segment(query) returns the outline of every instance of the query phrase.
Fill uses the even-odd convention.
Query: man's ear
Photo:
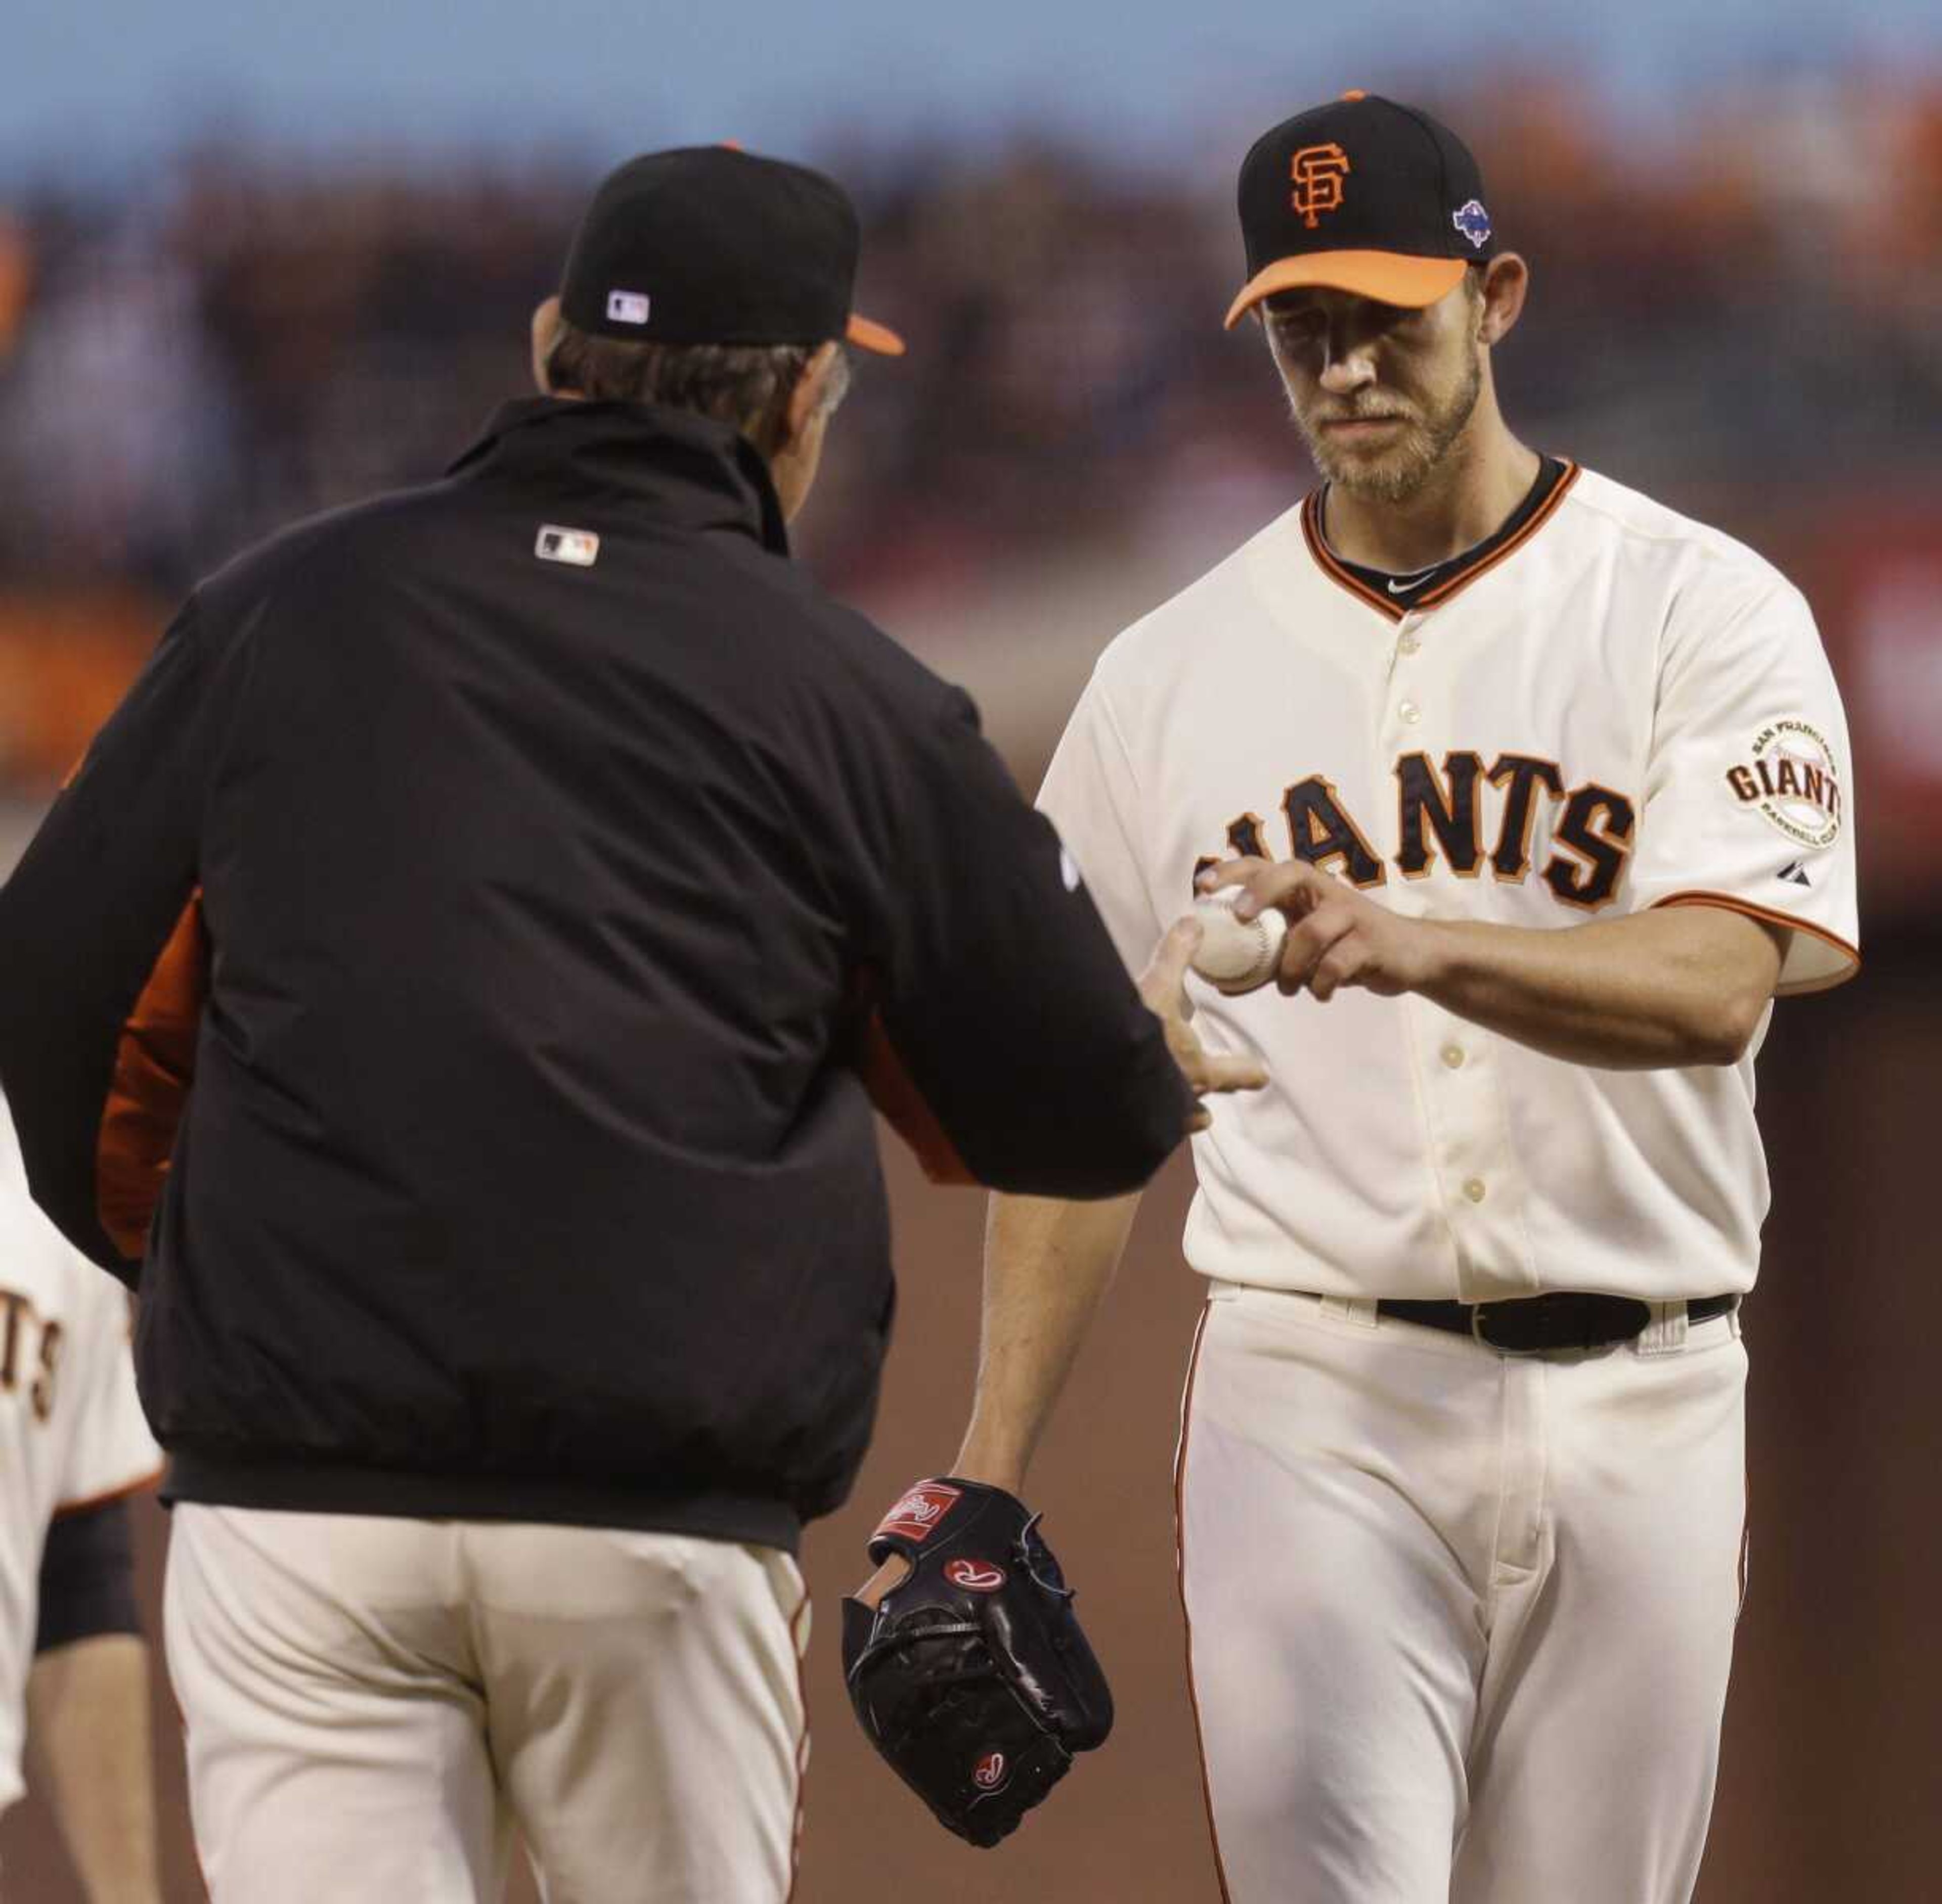
[[[832,339],[819,346],[808,361],[790,395],[783,417],[783,440],[777,448],[784,449],[800,439],[817,412],[840,346]]]
[[[560,327],[560,302],[557,295],[545,298],[533,311],[530,329],[531,369],[536,387],[542,395],[554,394],[549,379],[547,364]]]
[[[1530,281],[1527,262],[1519,254],[1506,252],[1491,259],[1484,268],[1483,308],[1479,327],[1479,341],[1487,345],[1499,342],[1517,323],[1524,308]]]

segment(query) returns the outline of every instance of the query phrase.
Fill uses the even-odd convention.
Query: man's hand
[[[1343,987],[1359,987],[1383,996],[1423,990],[1435,971],[1435,925],[1394,913],[1335,878],[1298,859],[1276,862],[1243,857],[1208,868],[1197,882],[1202,892],[1238,886],[1245,890],[1233,907],[1238,917],[1250,919],[1270,906],[1280,909],[1289,920],[1276,982],[1284,996],[1306,990],[1318,1003],[1325,1003]]]
[[[1284,995],[1305,991],[1319,1003],[1351,985],[1386,997],[1415,993],[1456,1016],[1565,1062],[1611,1070],[1668,1069],[1739,1063],[1757,1032],[1779,978],[1788,939],[1787,927],[1700,900],[1556,928],[1514,926],[1473,920],[1426,920],[1401,915],[1303,862],[1242,858],[1208,868],[1198,881],[1202,891],[1243,888],[1233,910],[1244,919],[1275,905],[1289,919],[1276,981]]]
[[[1187,1023],[1184,980],[1202,935],[1200,922],[1190,917],[1176,921],[1162,938],[1137,985],[1142,999],[1162,1022],[1170,1051],[1196,1095],[1261,1089],[1268,1081],[1265,1068],[1254,1058],[1211,1055],[1202,1046]],[[1197,1110],[1190,1128],[1205,1130],[1211,1123],[1211,1114],[1203,1106]]]

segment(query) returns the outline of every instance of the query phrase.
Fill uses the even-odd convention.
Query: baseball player
[[[791,1886],[805,1737],[800,1528],[845,1496],[866,1443],[893,1300],[871,1090],[942,1174],[1046,1195],[1120,1195],[1141,1184],[1199,1119],[1196,1091],[1258,1079],[1251,1057],[1206,1061],[1181,1018],[1181,933],[1136,992],[1052,829],[1018,795],[969,704],[790,563],[786,525],[809,494],[852,344],[895,355],[899,340],[852,311],[858,222],[833,181],[780,161],[715,147],[642,155],[602,183],[532,330],[540,396],[506,405],[444,479],[307,523],[247,553],[196,590],[0,893],[0,1057],[36,1195],[77,1244],[143,1290],[136,1352],[144,1402],[169,1456],[168,1657],[185,1719],[194,1827],[215,1904],[455,1903],[498,1896],[516,1823],[553,1904],[779,1904]]]
[[[1322,482],[1293,509],[1106,650],[1071,721],[1041,795],[1129,960],[1201,889],[1287,917],[1277,984],[1237,997],[1196,987],[1208,1046],[1264,1055],[1273,1082],[1194,1143],[1199,1186],[1184,1245],[1208,1294],[1190,1366],[1176,1483],[1191,1678],[1223,1893],[1236,1904],[1675,1904],[1692,1892],[1709,1814],[1744,1553],[1741,1301],[1754,1283],[1766,1192],[1752,1071],[1773,999],[1836,984],[1857,966],[1852,767],[1841,705],[1806,602],[1767,563],[1728,537],[1511,434],[1496,403],[1494,359],[1524,308],[1530,271],[1497,241],[1489,194],[1463,144],[1424,112],[1356,93],[1276,125],[1247,155],[1238,192],[1248,273],[1227,321],[1257,326]],[[1120,1250],[1133,1206],[999,1198],[988,1248],[985,1364],[958,1474],[1015,1492],[1047,1408]]]
[[[92,1904],[141,1904],[158,1899],[150,1745],[147,1656],[134,1606],[127,1496],[158,1478],[161,1455],[140,1415],[130,1355],[127,1293],[71,1250],[30,1201],[11,1119],[0,1100],[0,1810],[20,1797],[24,1744]]]

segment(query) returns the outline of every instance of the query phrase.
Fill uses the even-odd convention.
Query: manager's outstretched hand
[[[1162,1022],[1170,1051],[1196,1097],[1261,1089],[1268,1081],[1265,1067],[1255,1058],[1208,1053],[1187,1023],[1184,979],[1202,935],[1200,922],[1190,917],[1177,920],[1162,938],[1137,984],[1142,999]],[[1209,1127],[1212,1116],[1204,1104],[1197,1109],[1191,1128],[1197,1131]]]

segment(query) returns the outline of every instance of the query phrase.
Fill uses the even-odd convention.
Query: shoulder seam
[[[1692,518],[1680,517],[1688,526],[1684,533],[1656,530],[1628,519],[1616,509],[1588,493],[1582,483],[1575,485],[1564,506],[1579,505],[1597,514],[1629,537],[1657,544],[1679,546],[1691,549],[1696,556],[1715,562],[1732,561],[1736,555],[1792,589],[1794,585],[1766,556],[1726,531]]]

